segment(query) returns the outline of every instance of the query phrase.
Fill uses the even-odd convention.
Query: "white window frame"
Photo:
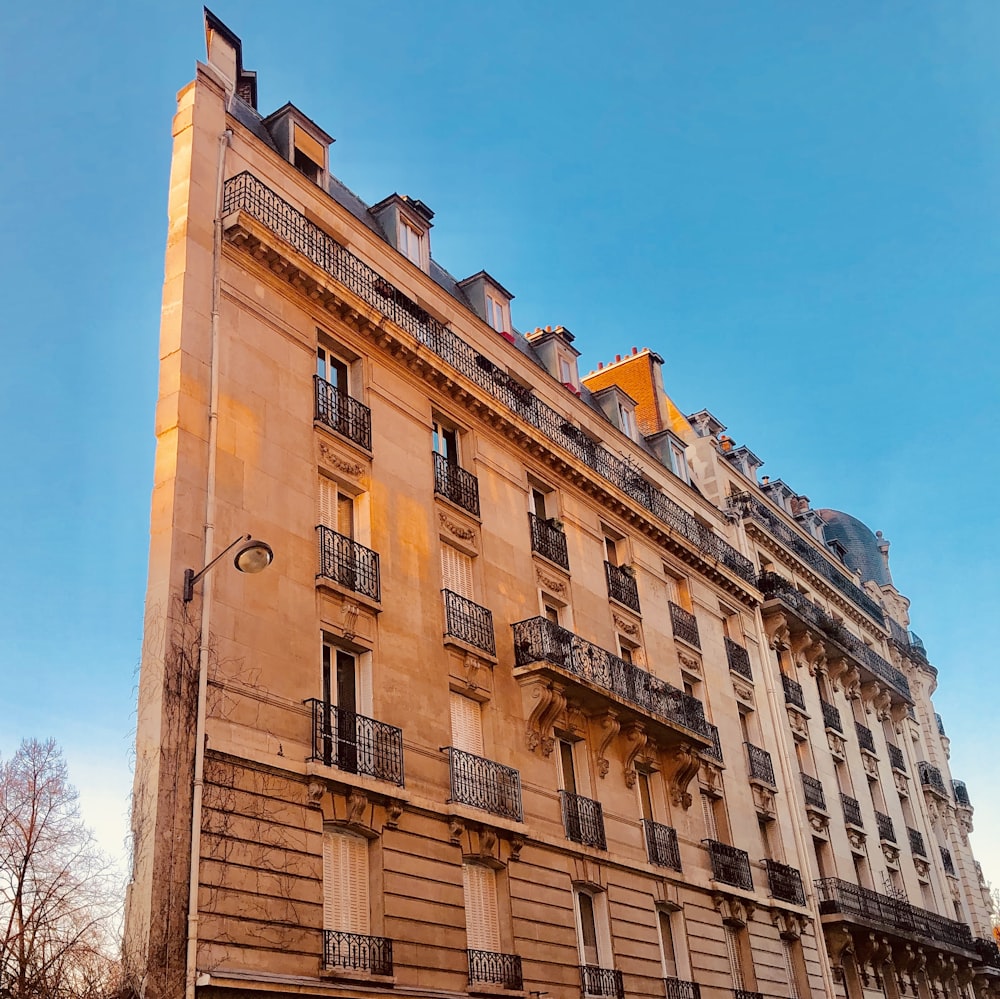
[[[414,264],[422,269],[424,268],[424,246],[425,234],[411,222],[400,215],[398,219],[397,236],[397,247],[402,254]]]
[[[573,888],[574,902],[574,914],[577,933],[578,951],[581,965],[590,965],[610,970],[613,969],[613,951],[608,912],[607,896],[605,892],[582,886]],[[582,895],[590,898],[594,919],[596,962],[588,960],[584,941],[583,920],[580,903]]]
[[[492,328],[498,332],[503,332],[509,330],[509,322],[507,318],[507,305],[500,299],[488,291],[486,294],[486,304],[487,322]]]

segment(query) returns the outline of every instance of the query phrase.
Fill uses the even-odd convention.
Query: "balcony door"
[[[484,757],[484,749],[481,705],[476,701],[452,691],[450,699],[452,737],[452,746],[457,749],[480,757]]]
[[[323,839],[323,929],[330,931],[366,935],[370,933],[369,868],[368,853],[368,841],[359,835],[338,829],[325,831]],[[343,947],[343,953],[350,953],[349,947]]]
[[[481,864],[473,863],[463,863],[463,879],[467,932],[467,941],[469,950],[492,952],[497,953],[501,951],[496,875],[495,871]]]
[[[360,681],[358,656],[324,640],[322,652],[322,678],[324,713],[324,763],[330,766],[334,761],[339,768],[355,774],[358,770],[358,723],[357,719]]]

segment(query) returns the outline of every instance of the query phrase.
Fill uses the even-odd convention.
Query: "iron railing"
[[[805,711],[805,702],[802,684],[785,674],[781,674],[783,690],[786,703]]]
[[[623,979],[621,971],[614,969],[608,969],[593,965],[581,965],[580,967],[583,995],[588,996],[610,997],[608,999],[624,999],[624,990]]]
[[[364,595],[376,601],[380,600],[379,554],[328,527],[320,525],[317,529],[319,564],[319,576],[330,579],[354,592]]]
[[[975,948],[979,955],[980,960],[982,964],[993,969],[1000,970],[1000,947],[995,939],[983,938],[977,938],[974,942]]]
[[[925,649],[923,643],[915,633],[909,631],[893,619],[889,618],[890,639],[893,643],[903,654],[919,660],[924,664],[929,666]]]
[[[522,821],[522,809],[520,775],[518,770],[454,747],[445,747],[449,758],[450,778],[450,797],[452,801],[469,805],[518,822]]]
[[[305,702],[310,706],[312,723],[312,753],[308,760],[321,762],[326,766],[335,766],[340,770],[374,777],[400,786],[404,786],[402,730],[394,726],[336,706],[312,697]]]
[[[628,607],[637,613],[640,613],[638,590],[634,570],[624,568],[605,561],[605,573],[609,598],[617,601]]]
[[[560,790],[560,796],[564,826],[567,838],[574,842],[604,850],[606,846],[606,841],[602,806],[599,802],[565,790]]]
[[[957,947],[969,952],[975,950],[969,926],[933,912],[917,908],[904,900],[882,895],[871,890],[836,878],[828,878],[815,881],[819,900],[821,915],[839,913],[864,919],[890,929],[894,928],[915,934],[933,943]]]
[[[958,805],[967,808],[972,808],[971,803],[965,782],[960,780],[952,780],[952,786],[955,800]]]
[[[454,591],[443,589],[446,624],[446,634],[467,643],[493,656],[496,652],[492,612]]]
[[[711,746],[701,748],[702,755],[714,760],[721,764],[724,763],[718,727],[707,721],[708,737],[711,742]]]
[[[883,813],[876,811],[875,814],[877,828],[880,840],[892,843],[896,843],[896,837],[893,823],[891,817]]]
[[[921,832],[913,828],[907,827],[908,838],[911,851],[917,857],[928,858],[925,847],[924,838]]]
[[[887,749],[891,767],[902,772],[906,772],[905,760],[901,749],[893,743],[887,743]]]
[[[533,513],[528,513],[529,518],[532,550],[560,566],[568,571],[569,566],[566,535],[563,529],[556,526],[552,519],[541,518]]]
[[[858,800],[843,793],[840,794],[845,822],[863,829],[863,821]]]
[[[480,513],[478,481],[476,476],[437,452],[433,452],[435,493],[446,498],[471,514],[478,517]]]
[[[733,992],[734,999],[765,999],[763,993],[744,989],[734,989]]]
[[[950,797],[946,788],[940,769],[926,761],[920,761],[917,763],[920,783],[945,799]]]
[[[867,727],[859,723],[855,723],[856,732],[860,748],[869,752],[875,754],[876,750],[872,731]]]
[[[800,872],[795,868],[771,859],[765,859],[764,863],[768,879],[769,891],[774,898],[787,902],[805,906],[805,897]]]
[[[507,990],[521,991],[523,987],[521,956],[490,951],[470,949],[467,951],[468,963],[468,984],[473,985],[479,983],[496,984]]]
[[[943,866],[946,874],[954,877],[957,876],[956,871],[950,850],[945,847],[940,847],[940,853]]]
[[[314,375],[315,397],[315,419],[368,451],[371,451],[371,413],[369,407],[340,391],[333,385],[318,375]]]
[[[729,669],[752,681],[752,670],[749,655],[746,649],[725,635],[724,640]]]
[[[665,991],[665,999],[701,999],[701,994],[700,985],[697,983],[673,977],[668,977],[664,979]]]
[[[803,786],[804,797],[806,804],[820,809],[826,811],[826,806],[825,795],[821,781],[805,773],[801,773],[801,777]]]
[[[941,714],[935,712],[934,715],[937,731],[940,736],[946,737],[946,732]]]
[[[753,889],[752,873],[747,852],[727,844],[714,840],[708,839],[702,841],[707,845],[713,872],[713,879],[748,891]]]
[[[672,869],[678,872],[682,869],[676,829],[651,820],[643,819],[642,823],[647,849],[648,858],[651,864]]]
[[[551,663],[614,694],[644,710],[708,738],[709,728],[700,701],[635,665],[581,638],[544,617],[537,617],[513,624],[515,665],[520,667],[542,662]]]
[[[389,976],[393,975],[393,953],[392,940],[388,938],[340,931],[324,930],[323,964],[326,969],[343,968],[364,971],[374,975]]]
[[[843,735],[843,729],[839,710],[833,705],[825,701],[821,700],[821,706],[824,724],[827,729],[831,729]]]
[[[762,781],[773,787],[777,787],[774,773],[772,760],[770,754],[765,750],[746,742],[744,744],[747,755],[749,775],[751,779]]]
[[[669,606],[673,635],[700,649],[700,639],[697,621],[695,615],[673,602],[669,602]]]

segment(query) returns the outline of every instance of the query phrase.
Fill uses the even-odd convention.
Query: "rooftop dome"
[[[889,545],[881,536],[881,531],[878,537],[863,523],[849,514],[829,509],[815,510],[824,523],[823,532],[827,542],[838,541],[846,551],[845,562],[852,569],[860,572],[863,581],[871,580],[880,585],[891,585],[892,581],[888,566],[887,550]]]

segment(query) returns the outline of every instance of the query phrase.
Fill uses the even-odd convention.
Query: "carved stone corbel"
[[[670,793],[670,799],[673,804],[688,810],[692,803],[692,797],[687,789],[690,782],[697,772],[702,762],[699,754],[690,743],[684,743],[670,748],[665,757],[667,762],[664,771]]]
[[[647,735],[642,725],[637,722],[627,726],[624,734],[626,743],[626,753],[624,763],[624,776],[627,787],[631,788],[635,786],[637,778],[634,762],[647,744]]]
[[[744,927],[751,921],[756,908],[756,903],[750,900],[718,891],[714,891],[711,896],[714,908],[721,914],[723,923],[729,925],[737,927]]]
[[[813,633],[807,630],[791,640],[791,650],[793,659],[798,667],[806,667],[810,675],[814,676],[826,669],[826,647]]]
[[[346,639],[350,640],[354,638],[357,632],[357,622],[360,610],[360,604],[355,600],[344,598],[342,605],[342,610],[343,614],[342,623],[342,629],[343,635]]]
[[[404,801],[400,799],[391,798],[386,801],[385,807],[386,809],[386,827],[392,829],[398,828],[399,822],[405,807]]]
[[[840,655],[828,659],[827,666],[827,675],[832,687],[835,691],[842,689],[842,679],[849,670],[850,665],[846,658]]]
[[[526,740],[529,750],[533,752],[540,749],[543,756],[548,757],[552,753],[554,746],[553,726],[566,707],[565,689],[551,681],[537,680],[531,685],[531,698],[535,703],[526,725]]]
[[[311,778],[307,785],[307,807],[318,809],[322,808],[322,800],[327,788],[326,783],[316,778]]]
[[[714,796],[718,796],[722,794],[722,775],[721,768],[713,762],[705,759],[701,759],[698,772],[700,785],[709,793]]]
[[[487,826],[479,829],[479,858],[482,860],[494,860],[498,839],[496,831]]]
[[[449,834],[450,842],[455,845],[460,845],[465,831],[465,824],[463,819],[457,816],[451,816],[449,819]]]
[[[844,675],[841,680],[842,686],[846,700],[857,700],[861,695],[861,682],[860,671],[855,667],[851,667]]]
[[[767,615],[764,621],[764,625],[769,647],[778,652],[787,651],[790,647],[790,632],[787,619],[783,611]]]
[[[621,727],[617,712],[610,710],[604,714],[601,723],[604,734],[597,753],[598,774],[602,779],[606,777],[609,769],[609,761],[607,757],[607,752],[611,744],[619,732]]]
[[[362,824],[362,820],[369,803],[367,794],[361,790],[353,787],[347,798],[346,811],[346,821],[348,825],[356,826]]]
[[[854,942],[850,932],[843,923],[825,924],[823,928],[828,952],[833,966],[839,969],[843,969],[843,959],[845,955],[855,955]]]
[[[780,938],[788,940],[798,940],[805,931],[808,920],[805,916],[780,909],[775,907],[771,909],[771,916],[773,924],[778,928]]]
[[[523,836],[514,835],[510,839],[509,843],[510,847],[509,861],[519,861],[521,852],[524,846],[525,841]]]

